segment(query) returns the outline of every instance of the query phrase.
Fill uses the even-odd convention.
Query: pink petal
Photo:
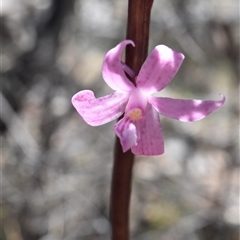
[[[124,62],[121,62],[122,67],[123,71],[129,75],[132,79],[135,79],[136,75],[136,74],[129,66],[128,68],[128,64],[127,66]]]
[[[103,63],[102,74],[103,78],[108,85],[110,87],[114,90],[120,91],[127,92],[131,91],[135,86],[133,84],[126,76],[124,72],[121,60],[121,56],[123,51],[126,46],[126,45],[130,44],[134,46],[134,43],[130,40],[125,40],[109,51],[106,55]]]
[[[122,146],[123,152],[125,152],[131,148],[132,146],[136,144],[137,138],[136,127],[133,123],[128,117],[124,117],[124,118],[117,122],[114,127],[114,130],[116,134],[119,138]]]
[[[134,145],[131,149],[134,154],[139,155],[160,155],[164,153],[164,144],[162,131],[158,112],[149,104],[148,103],[146,110],[144,118],[138,121],[136,121],[137,132],[139,140],[138,139],[137,145]]]
[[[115,92],[115,93],[102,97],[96,99],[93,92],[89,90],[85,90],[77,93],[72,97],[72,103],[78,112],[87,123],[92,126],[98,126],[106,123],[116,119],[122,115],[124,111],[128,98],[128,94],[120,93]]]
[[[213,111],[217,109],[223,105],[225,101],[225,97],[222,95],[222,100],[218,101],[214,101],[192,100],[186,100],[178,99],[164,98],[150,97],[149,102],[156,108],[159,113],[165,116],[185,122],[195,121],[200,120],[207,116],[208,115]]]
[[[184,58],[183,54],[175,51],[163,45],[159,45],[153,50],[144,63],[140,71],[136,81],[137,87],[142,89],[151,94],[159,91],[167,86],[171,81],[179,69],[182,63]]]

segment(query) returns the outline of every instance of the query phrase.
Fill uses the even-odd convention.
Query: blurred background
[[[101,67],[106,52],[125,38],[127,14],[127,1],[117,0],[6,0],[2,2],[1,21],[1,163],[2,170],[1,185],[1,227],[3,240],[109,240],[110,233],[108,213],[114,138],[113,128],[114,122],[98,127],[91,127],[85,123],[72,107],[70,100],[73,94],[84,89],[92,89],[98,97],[113,92],[101,78]],[[159,44],[164,44],[185,54],[186,58],[179,72],[171,83],[160,95],[170,97],[220,100],[219,92],[225,94],[227,99],[223,107],[213,113],[202,121],[191,123],[184,123],[161,117],[165,139],[165,154],[157,157],[136,157],[134,168],[133,184],[131,204],[131,235],[133,240],[239,240],[239,71],[238,67],[239,47],[239,2],[232,0],[154,0],[152,12],[149,51]]]

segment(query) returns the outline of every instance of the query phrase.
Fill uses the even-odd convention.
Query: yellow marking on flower
[[[142,118],[142,110],[138,108],[137,108],[135,109],[134,109],[127,113],[127,116],[132,120],[138,120]]]

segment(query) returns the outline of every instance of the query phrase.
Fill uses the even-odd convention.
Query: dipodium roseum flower
[[[84,90],[75,94],[72,99],[72,103],[78,112],[89,125],[98,126],[109,122],[116,119],[124,114],[123,118],[116,123],[114,127],[114,131],[119,138],[124,152],[130,149],[135,155],[159,155],[164,153],[164,143],[159,114],[184,122],[196,121],[202,119],[224,104],[225,98],[223,95],[221,101],[186,100],[152,96],[152,94],[160,91],[169,84],[179,69],[184,59],[184,55],[169,48],[163,45],[158,45],[150,54],[140,69],[138,76],[135,76],[134,72],[120,60],[124,48],[129,44],[135,45],[131,40],[125,40],[109,51],[106,55],[103,63],[102,74],[103,78],[109,87],[116,91],[112,94],[99,98],[95,98],[94,93],[89,90]],[[132,77],[135,77],[135,85],[130,81],[125,73]]]

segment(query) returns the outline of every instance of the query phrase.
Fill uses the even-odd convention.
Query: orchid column
[[[114,154],[114,163],[112,179],[111,200],[110,214],[112,230],[112,240],[125,240],[129,239],[129,207],[131,191],[131,179],[134,156],[130,149],[126,152],[124,154],[118,137],[116,139]],[[147,56],[148,52],[149,26],[151,9],[153,0],[129,0],[128,9],[127,39],[131,39],[135,43],[135,47],[128,45],[126,49],[126,64],[137,74]],[[133,83],[135,84],[134,76],[129,75]]]

